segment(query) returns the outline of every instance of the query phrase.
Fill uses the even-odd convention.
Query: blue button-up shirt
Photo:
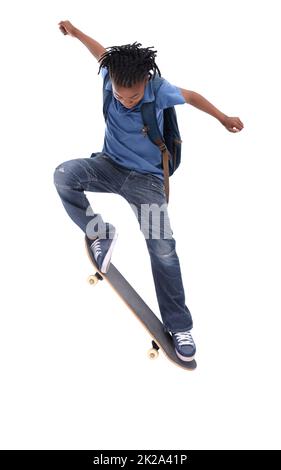
[[[104,141],[104,145],[102,151],[110,157],[120,165],[126,168],[144,173],[151,173],[163,180],[163,171],[161,167],[162,154],[159,148],[151,142],[150,138],[142,132],[144,126],[140,108],[143,102],[155,101],[155,98],[150,79],[145,87],[144,95],[141,101],[133,107],[128,109],[121,104],[113,95],[108,110]],[[160,88],[156,96],[156,112],[159,127],[163,136],[163,109],[179,104],[184,104],[185,100],[179,88],[164,79],[163,83]],[[100,73],[104,79],[108,71],[108,67],[102,67]],[[112,91],[112,83],[110,77],[105,88]]]

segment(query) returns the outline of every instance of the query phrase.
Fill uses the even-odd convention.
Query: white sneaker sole
[[[104,259],[101,267],[100,270],[102,273],[106,273],[108,271],[111,258],[112,252],[114,248],[118,235],[116,231],[115,234],[109,249]]]
[[[194,359],[195,355],[195,354],[192,356],[191,357],[183,356],[175,349],[175,351],[177,355],[181,360],[186,362],[190,362]]]

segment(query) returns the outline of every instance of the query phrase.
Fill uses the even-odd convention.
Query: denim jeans
[[[102,152],[97,152],[86,158],[79,158],[66,161],[56,168],[54,174],[54,183],[66,211],[71,218],[89,238],[94,238],[95,234],[99,233],[105,225],[101,215],[94,212],[86,196],[83,191],[113,193],[123,196],[130,205],[138,221],[148,249],[158,304],[165,330],[173,333],[191,329],[193,325],[191,314],[185,303],[185,296],[179,261],[175,247],[176,243],[170,225],[167,208],[163,181],[152,174],[143,174],[120,166],[108,156]]]

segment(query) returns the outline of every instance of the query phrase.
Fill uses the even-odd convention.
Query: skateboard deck
[[[172,337],[169,333],[165,332],[163,324],[135,290],[113,264],[111,263],[107,273],[102,273],[98,268],[95,261],[92,250],[90,248],[90,240],[85,236],[85,241],[87,252],[91,262],[96,270],[95,274],[89,276],[88,280],[90,284],[95,285],[101,280],[106,279],[110,285],[121,298],[150,334],[152,342],[152,347],[148,352],[149,358],[153,359],[157,357],[159,349],[163,351],[168,359],[178,366],[187,370],[194,370],[197,365],[195,360],[189,361],[190,362],[180,360],[175,352]]]

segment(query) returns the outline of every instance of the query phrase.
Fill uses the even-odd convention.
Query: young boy
[[[68,21],[61,21],[59,25],[61,32],[77,38],[85,45],[100,63],[100,69],[104,80],[108,73],[110,78],[105,87],[113,93],[108,111],[103,150],[86,158],[72,159],[61,164],[55,169],[54,180],[57,191],[68,214],[92,242],[91,246],[96,261],[102,273],[108,271],[113,249],[117,235],[115,227],[103,220],[100,214],[94,213],[83,191],[116,193],[123,196],[130,204],[138,220],[141,230],[144,235],[149,254],[158,303],[165,330],[171,332],[177,356],[184,361],[190,361],[194,358],[196,347],[190,332],[193,326],[191,314],[185,303],[185,297],[179,261],[175,248],[175,241],[168,216],[162,164],[162,155],[160,150],[145,134],[140,108],[142,103],[156,100],[156,109],[159,128],[163,133],[163,109],[179,104],[188,103],[214,116],[231,132],[236,132],[242,129],[243,125],[239,118],[229,117],[222,113],[204,98],[195,92],[179,88],[164,80],[155,98],[152,87],[152,81],[157,72],[161,74],[155,62],[156,51],[145,48],[140,48],[138,43],[110,47],[108,51],[97,42],[77,29]]]

